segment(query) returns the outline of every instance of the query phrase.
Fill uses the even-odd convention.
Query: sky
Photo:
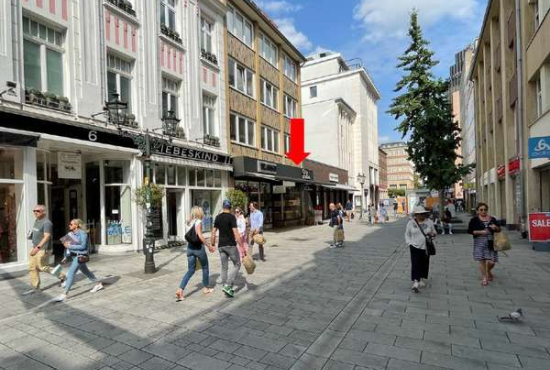
[[[396,131],[397,122],[386,112],[393,99],[397,94],[393,91],[403,72],[397,69],[397,57],[403,53],[409,44],[408,31],[411,9],[416,8],[419,12],[419,20],[425,37],[430,43],[429,47],[435,52],[434,59],[441,61],[433,70],[436,77],[449,78],[449,67],[454,64],[455,54],[473,42],[480,32],[488,0],[254,0],[274,21],[282,32],[305,56],[324,51],[342,52],[345,60],[360,58],[364,66],[373,79],[382,97],[378,104],[379,143],[401,140],[401,134]]]

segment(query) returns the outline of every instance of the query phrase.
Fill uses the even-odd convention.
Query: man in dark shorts
[[[243,248],[237,226],[237,222],[235,217],[231,212],[231,200],[225,199],[222,205],[223,211],[216,217],[211,235],[211,243],[215,246],[217,231],[219,231],[219,239],[218,248],[221,260],[221,278],[223,287],[222,290],[228,297],[234,297],[234,292],[232,287],[241,266],[241,261],[237,245],[239,242],[239,247]],[[232,272],[228,279],[228,264],[230,258],[234,267]]]

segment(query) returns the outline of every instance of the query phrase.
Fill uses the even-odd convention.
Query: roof
[[[401,141],[402,142],[393,142],[381,144],[379,147],[382,149],[393,147],[403,146],[407,146],[409,145],[405,142]]]

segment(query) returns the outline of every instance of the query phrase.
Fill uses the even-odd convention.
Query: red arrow
[[[298,166],[302,161],[308,157],[310,153],[304,152],[305,143],[304,145],[305,138],[304,129],[304,119],[300,118],[294,118],[290,120],[291,127],[290,140],[290,151],[284,154]]]

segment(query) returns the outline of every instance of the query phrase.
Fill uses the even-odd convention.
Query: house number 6
[[[96,140],[97,142],[97,131],[90,131],[88,137],[89,141],[95,142]]]

